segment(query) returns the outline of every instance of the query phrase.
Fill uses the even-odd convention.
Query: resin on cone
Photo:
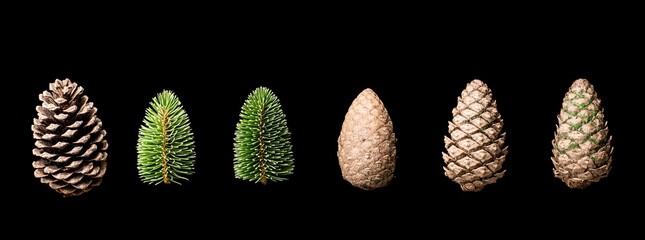
[[[508,150],[504,145],[505,135],[502,131],[503,121],[497,109],[496,101],[492,97],[491,91],[486,84],[476,79],[469,83],[458,98],[457,106],[452,111],[453,119],[449,123],[449,136],[444,137],[446,151],[443,155],[445,175],[460,185],[463,191],[474,192],[481,191],[485,185],[494,183],[506,173],[501,169]]]
[[[609,136],[607,123],[604,119],[603,109],[600,105],[600,101],[592,85],[585,79],[578,79],[570,87],[563,100],[562,108],[558,116],[558,123],[553,142],[553,159],[555,177],[561,179],[568,187],[582,189],[587,187],[592,183],[606,177],[611,168],[612,158],[611,136]]]
[[[108,143],[105,139],[106,131],[102,129],[102,122],[96,115],[97,109],[83,93],[83,88],[67,79],[63,80],[57,80],[49,85],[49,91],[44,91],[39,97],[43,104],[37,107],[38,116],[34,121],[32,128],[36,148],[33,149],[33,154],[39,158],[31,164],[35,168],[34,176],[65,197],[80,195],[99,185],[106,171],[107,161],[106,163]]]
[[[375,92],[368,88],[361,92],[353,102],[346,114],[338,141],[338,158],[343,178],[354,186],[366,190],[370,190],[387,186],[393,178],[394,174],[396,159],[395,135],[393,131],[393,124],[385,107]]]

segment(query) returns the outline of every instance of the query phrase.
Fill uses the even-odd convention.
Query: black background
[[[332,17],[303,22],[291,18],[269,21],[246,21],[241,17],[210,24],[207,17],[198,16],[160,21],[145,20],[115,25],[108,21],[85,27],[72,17],[61,23],[40,25],[16,31],[17,35],[28,34],[12,43],[7,56],[10,85],[3,100],[12,108],[4,118],[11,120],[8,151],[15,155],[4,159],[11,167],[4,170],[9,199],[37,212],[78,211],[95,208],[127,218],[132,213],[149,219],[175,213],[188,220],[194,215],[210,218],[253,219],[258,212],[266,222],[270,219],[317,219],[329,216],[351,222],[350,216],[369,219],[382,215],[452,218],[468,215],[473,222],[510,216],[590,216],[603,213],[632,214],[641,208],[636,206],[642,156],[637,156],[641,124],[636,116],[642,108],[635,86],[642,80],[642,49],[637,36],[629,26],[573,17],[571,22],[547,24],[537,21],[515,22],[502,18],[481,22],[476,19],[455,26],[445,23],[445,18],[429,19],[423,16],[375,21],[368,17],[335,22]],[[108,169],[101,186],[80,197],[63,198],[33,177],[31,126],[40,93],[57,79],[69,78],[84,87],[85,92],[94,103],[108,133],[109,148]],[[491,89],[505,123],[509,153],[505,164],[506,176],[478,193],[464,193],[443,174],[443,140],[457,97],[470,80],[482,79]],[[573,81],[586,77],[595,87],[602,102],[615,148],[613,168],[608,177],[584,190],[570,189],[552,174],[551,142],[563,96]],[[296,168],[289,181],[263,186],[235,179],[233,173],[233,137],[241,106],[250,92],[258,86],[268,86],[280,99],[291,131]],[[342,179],[336,156],[337,140],[345,113],[353,100],[364,88],[372,88],[384,103],[392,119],[397,139],[396,177],[388,187],[368,192],[353,187]],[[139,181],[136,166],[136,146],[138,130],[151,98],[164,89],[175,90],[190,117],[196,143],[196,173],[182,186],[150,186]]]

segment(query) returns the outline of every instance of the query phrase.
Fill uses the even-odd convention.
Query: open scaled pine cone
[[[487,185],[494,183],[500,178],[504,176],[505,170],[501,167],[509,150],[504,146],[505,134],[502,130],[503,121],[498,111],[496,102],[492,97],[492,93],[488,86],[480,80],[475,79],[469,83],[458,98],[458,105],[452,110],[453,119],[449,123],[449,136],[444,137],[446,151],[443,155],[445,175],[453,181],[459,184],[463,191],[472,192],[479,192]]]
[[[34,176],[65,197],[80,195],[99,185],[106,171],[107,161],[106,163],[108,143],[104,138],[106,131],[102,129],[102,122],[96,115],[97,109],[92,102],[88,102],[88,97],[83,94],[83,88],[67,79],[63,80],[57,80],[49,85],[49,91],[45,91],[39,95],[42,105],[36,107],[38,114],[32,126],[33,137],[36,141],[33,154],[39,158],[31,164],[35,167]]]

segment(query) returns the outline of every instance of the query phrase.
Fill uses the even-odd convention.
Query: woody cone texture
[[[393,124],[385,107],[375,92],[368,88],[361,92],[353,102],[346,114],[338,141],[338,158],[343,178],[349,182],[354,186],[366,190],[370,190],[386,186],[390,183],[394,175],[396,159],[395,135],[393,131]]]
[[[555,177],[561,179],[568,187],[582,189],[588,187],[592,182],[597,182],[602,178],[606,177],[611,167],[612,157],[611,136],[608,135],[608,128],[604,116],[602,107],[593,86],[585,79],[579,79],[574,82],[564,97],[561,111],[558,117],[558,124],[556,129],[555,138],[552,142],[553,148],[553,160]]]
[[[483,81],[475,79],[469,83],[458,98],[458,104],[452,111],[453,119],[449,123],[449,136],[444,137],[446,151],[443,155],[445,175],[460,185],[463,191],[474,192],[481,191],[485,185],[494,183],[506,173],[502,168],[508,149],[504,147],[505,133],[502,133],[503,121],[497,109],[496,101],[492,99],[492,92]]]
[[[39,95],[42,105],[36,107],[38,117],[34,121],[32,128],[36,148],[33,149],[33,154],[39,158],[31,164],[35,167],[34,176],[65,197],[80,195],[99,185],[106,170],[106,162],[108,145],[104,137],[107,133],[102,128],[101,120],[95,115],[97,110],[83,93],[83,88],[67,79],[57,80],[49,85],[49,91],[45,91]]]

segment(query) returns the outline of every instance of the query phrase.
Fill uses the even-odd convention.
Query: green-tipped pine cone
[[[38,118],[34,119],[32,127],[33,137],[36,141],[33,154],[39,158],[31,164],[35,167],[34,176],[65,197],[80,195],[99,185],[106,171],[107,161],[106,163],[108,143],[104,138],[106,131],[102,129],[102,122],[96,115],[97,110],[83,93],[83,88],[67,79],[57,80],[49,86],[50,90],[38,95],[43,105],[37,106]]]
[[[558,116],[558,123],[555,134],[555,138],[552,143],[553,147],[553,154],[552,161],[554,165],[554,174],[571,188],[586,188],[593,182],[597,182],[606,176],[610,170],[612,160],[611,156],[613,149],[611,145],[611,137],[608,132],[607,122],[605,121],[602,107],[593,86],[585,79],[578,79],[570,87],[563,100],[562,110]]]
[[[494,183],[506,173],[502,168],[508,149],[504,146],[505,135],[502,131],[503,121],[497,109],[496,101],[492,97],[491,91],[483,81],[475,79],[469,83],[458,99],[458,105],[452,110],[453,119],[449,123],[449,136],[444,137],[445,147],[448,153],[443,153],[445,175],[460,185],[463,191],[477,192],[482,190],[484,186]]]

